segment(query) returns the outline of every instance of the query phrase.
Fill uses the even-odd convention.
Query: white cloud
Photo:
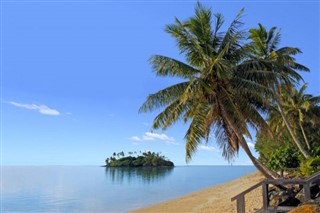
[[[246,141],[252,141],[251,138],[245,135],[244,138]]]
[[[49,108],[48,106],[44,105],[29,104],[25,104],[14,102],[10,101],[12,102],[7,102],[10,104],[17,107],[24,108],[30,110],[36,110],[40,113],[45,115],[49,115],[56,116],[61,114],[58,110]]]
[[[247,142],[247,143],[250,148],[254,148],[255,146],[255,144],[251,142]]]
[[[203,150],[211,152],[218,152],[218,151],[215,147],[203,145],[201,145],[197,148],[200,150]]]
[[[181,144],[173,141],[166,141],[165,143],[169,145],[179,145]]]
[[[141,139],[137,136],[133,136],[128,139],[130,140],[137,141],[141,141]]]
[[[150,132],[145,132],[141,137],[135,136],[130,137],[129,140],[136,141],[152,141],[157,140],[164,141],[166,144],[171,145],[178,145],[180,144],[174,141],[176,140],[172,137],[170,137],[165,134],[161,134]]]
[[[255,145],[252,141],[252,139],[246,136],[244,136],[245,140],[246,140],[247,144],[250,148],[254,148],[255,146]]]
[[[165,134],[159,134],[151,132],[146,132],[143,137],[144,140],[156,140],[154,139],[165,140],[173,141],[175,140],[171,137],[169,137]]]

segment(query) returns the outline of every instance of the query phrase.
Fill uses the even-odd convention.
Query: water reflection
[[[146,183],[150,183],[157,182],[163,179],[167,176],[171,174],[174,168],[175,167],[146,167],[148,168],[142,167],[138,168],[120,167],[106,167],[106,175],[109,180],[110,178],[113,183],[122,183],[125,181],[129,182],[134,181],[140,181],[145,184]]]
[[[168,200],[189,193],[234,179],[238,177],[255,171],[255,167],[226,167],[220,166],[216,167],[204,166],[199,167],[195,166],[185,167],[178,166],[173,168],[113,168],[91,167],[2,167],[2,186],[1,190],[2,196],[1,200],[2,208],[0,212],[47,213],[57,212],[66,213],[98,213],[113,212],[120,213],[128,211]]]

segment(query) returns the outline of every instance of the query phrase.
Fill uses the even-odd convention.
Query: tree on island
[[[143,155],[131,156],[131,155],[137,152],[129,152],[129,156],[125,156],[124,152],[117,153],[116,156],[118,156],[118,159],[114,157],[107,158],[105,162],[106,162],[106,167],[156,167],[165,166],[170,167],[174,166],[174,163],[169,160],[164,156],[159,153],[157,153],[149,151],[144,151],[146,152],[139,152]]]
[[[185,136],[186,144],[186,161],[188,162],[202,141],[208,142],[212,131],[224,157],[230,162],[237,154],[241,146],[258,170],[268,178],[280,177],[279,175],[253,156],[244,137],[252,138],[249,132],[249,126],[257,130],[265,130],[271,137],[272,133],[264,118],[275,103],[281,113],[282,107],[281,92],[278,87],[284,83],[293,86],[303,79],[297,74],[296,70],[308,71],[307,68],[295,62],[293,55],[300,53],[300,49],[287,47],[276,49],[280,36],[279,32],[274,36],[275,28],[267,32],[261,24],[258,29],[253,29],[248,33],[240,28],[244,25],[241,21],[243,10],[241,10],[225,32],[219,31],[225,20],[220,13],[212,14],[211,10],[204,7],[198,2],[194,16],[183,22],[176,18],[175,23],[166,26],[166,32],[175,38],[181,54],[184,54],[186,63],[161,55],[154,55],[149,59],[157,76],[166,77],[181,77],[182,82],[168,87],[148,96],[139,111],[144,112],[151,112],[163,108],[162,112],[156,116],[153,122],[153,129],[166,129],[179,120],[191,122]],[[286,122],[286,114],[280,117]],[[294,139],[298,147],[299,141]],[[264,40],[257,42],[260,37]],[[291,126],[287,125],[289,132]],[[295,134],[289,133],[294,138]]]

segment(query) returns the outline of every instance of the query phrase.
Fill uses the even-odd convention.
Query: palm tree
[[[107,158],[105,161],[107,167],[109,164],[109,160],[111,159]]]
[[[305,94],[302,94],[306,87],[304,85],[299,92],[294,88],[291,88],[291,91],[289,91],[282,89],[282,99],[283,107],[282,105],[283,112],[292,129],[297,136],[304,139],[305,144],[309,151],[311,148],[305,132],[304,129],[303,124],[306,120],[305,118],[307,112],[310,107],[310,102],[304,98]],[[280,137],[289,132],[284,121],[277,107],[273,106],[270,109],[267,121],[272,130],[276,135]]]
[[[319,96],[317,96],[312,98],[312,103],[310,108],[307,113],[306,119],[304,121],[303,125],[304,129],[306,132],[307,137],[310,142],[310,145],[312,149],[313,156],[318,155],[320,154],[319,150],[320,142],[320,100]]]
[[[310,94],[306,94],[304,93],[307,87],[305,83],[300,89],[299,91],[294,88],[292,88],[291,93],[287,98],[288,100],[286,104],[285,102],[283,107],[287,115],[297,121],[299,129],[301,132],[308,149],[309,150],[311,150],[311,147],[303,126],[303,123],[309,122],[312,124],[316,124],[314,123],[319,122],[319,117],[315,116],[315,114],[313,114],[311,109],[315,108],[316,106],[320,104],[320,96],[313,96]]]
[[[283,88],[289,90],[297,84],[303,78],[295,70],[305,71],[309,71],[308,68],[296,62],[293,56],[301,52],[298,48],[288,47],[277,48],[280,41],[280,31],[276,27],[272,27],[269,32],[259,23],[259,28],[249,30],[251,42],[248,46],[251,51],[251,59],[256,61],[262,69],[260,72],[265,74],[267,77],[258,79],[260,83],[270,88],[273,92],[272,102],[276,107],[282,118],[284,123],[290,134],[293,140],[305,158],[310,158],[311,156],[309,152],[304,147],[295,133],[293,128],[283,110]]]
[[[158,76],[182,78],[182,82],[168,87],[149,96],[141,107],[139,112],[148,112],[161,108],[165,108],[154,120],[153,125],[155,129],[161,128],[164,130],[179,120],[186,122],[191,121],[185,136],[186,144],[186,161],[188,162],[203,140],[207,142],[210,138],[210,133],[213,132],[225,158],[230,161],[238,152],[240,146],[242,147],[257,168],[267,177],[273,177],[278,175],[269,169],[253,156],[243,136],[251,138],[248,128],[248,124],[255,128],[267,128],[267,124],[261,116],[258,110],[264,110],[264,99],[260,97],[258,92],[267,88],[249,80],[241,78],[240,74],[253,68],[246,60],[248,53],[248,48],[244,48],[241,44],[246,37],[245,32],[239,29],[244,24],[240,21],[243,11],[242,9],[224,33],[219,31],[224,21],[223,17],[220,13],[212,14],[210,9],[205,8],[198,2],[194,16],[183,22],[175,18],[175,23],[166,26],[166,32],[175,38],[181,52],[185,57],[186,62],[182,62],[175,59],[160,55],[154,55],[150,59],[153,68]],[[213,15],[215,23],[212,28],[211,24]]]

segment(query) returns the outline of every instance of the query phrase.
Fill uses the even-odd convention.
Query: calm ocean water
[[[125,212],[181,196],[191,192],[206,188],[229,181],[246,174],[256,171],[255,167],[249,166],[179,166],[172,168],[164,168],[160,169],[150,168],[131,169],[119,168],[89,167],[58,166],[40,167],[12,167],[2,166],[2,186],[1,190],[2,196],[1,202],[2,208],[2,212],[67,212],[85,213],[112,212]]]

